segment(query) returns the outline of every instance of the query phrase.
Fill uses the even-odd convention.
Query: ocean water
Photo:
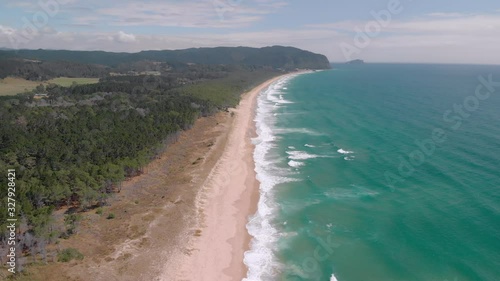
[[[251,250],[245,253],[245,263],[249,268],[247,281],[265,280],[414,281],[500,281],[500,82],[500,66],[399,64],[366,64],[362,65],[335,65],[332,70],[297,75],[278,81],[259,96],[256,120],[258,135],[253,141],[257,145],[254,154],[261,195],[257,212],[246,226],[253,237]]]

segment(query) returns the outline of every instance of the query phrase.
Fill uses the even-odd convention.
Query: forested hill
[[[109,66],[116,66],[120,64],[148,60],[167,62],[172,62],[206,64],[244,65],[265,66],[276,68],[291,69],[299,68],[320,69],[328,69],[330,66],[328,59],[323,55],[318,54],[292,47],[273,46],[261,48],[240,47],[193,48],[180,50],[143,51],[136,53],[119,53],[99,51],[79,51],[57,50],[4,50],[0,51],[0,58],[18,58],[48,61],[66,61],[89,64],[99,64]]]

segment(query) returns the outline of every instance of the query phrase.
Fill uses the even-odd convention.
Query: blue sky
[[[131,52],[148,49],[175,49],[193,47],[228,46],[248,46],[289,45],[325,54],[332,61],[342,61],[359,58],[372,62],[431,62],[454,63],[491,63],[500,64],[500,55],[497,50],[500,45],[500,1],[488,0],[471,1],[467,0],[444,1],[416,0],[371,0],[351,1],[329,0],[290,1],[278,0],[208,0],[204,1],[150,0],[142,1],[120,0],[29,0],[7,1],[0,0],[0,47],[13,48],[28,48],[123,51]],[[384,15],[377,19],[375,14]]]

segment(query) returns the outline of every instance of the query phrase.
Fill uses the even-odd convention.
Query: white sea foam
[[[316,145],[306,144],[303,146],[313,148],[317,146],[314,146]]]
[[[260,196],[257,211],[250,219],[247,225],[247,229],[252,238],[250,250],[244,253],[244,262],[248,268],[247,277],[242,280],[247,281],[252,281],[272,279],[279,264],[276,259],[274,253],[277,242],[280,237],[279,232],[275,229],[271,223],[277,211],[273,195],[273,187],[279,184],[298,180],[290,177],[290,171],[284,171],[277,167],[269,157],[269,153],[275,144],[276,137],[273,128],[274,119],[276,118],[273,111],[276,104],[288,102],[284,99],[279,99],[280,90],[293,76],[291,75],[274,83],[259,95],[257,103],[257,111],[255,119],[258,136],[252,140],[255,145],[254,153],[255,169],[260,186]]]
[[[290,160],[288,163],[289,166],[292,167],[297,168],[304,165],[304,163],[299,161]]]
[[[282,81],[278,81],[277,84],[270,86],[266,91],[266,98],[267,100],[272,102],[277,106],[281,104],[287,104],[294,103],[284,98],[283,94],[286,94],[281,90],[284,88],[280,87],[284,84],[282,83],[287,83],[289,79],[287,78],[286,78]]]
[[[341,148],[340,149],[336,151],[339,153],[344,154],[350,154],[354,152],[352,151],[348,151]]]
[[[276,115],[283,116],[291,116],[289,115],[296,116],[306,114],[308,113],[305,111],[293,111],[291,112],[283,112],[275,113]]]
[[[303,151],[287,151],[285,152],[289,155],[288,158],[292,160],[303,160],[312,159],[320,157],[319,155],[311,154],[308,153]]]
[[[354,155],[350,155],[354,153],[355,152],[351,151],[345,150],[341,148],[336,151],[339,153],[345,155],[344,160],[349,161],[353,161],[355,157]]]
[[[315,136],[321,136],[322,134],[310,129],[304,128],[278,128],[280,129],[276,129],[275,132],[277,134],[289,134],[294,133],[305,134]]]
[[[300,235],[299,234],[298,232],[293,231],[291,232],[284,232],[280,233],[280,237],[284,237],[288,238],[296,236]]]
[[[379,195],[380,194],[376,191],[371,190],[362,186],[354,185],[356,184],[351,184],[349,188],[345,187],[338,188],[332,189],[329,190],[324,193],[327,197],[340,200],[345,200],[356,199],[364,197],[374,197]]]
[[[338,280],[333,273],[330,278],[330,281],[338,281]]]
[[[283,99],[278,98],[278,99],[272,101],[276,103],[275,104],[279,105],[284,104],[291,104],[294,102],[281,98]]]

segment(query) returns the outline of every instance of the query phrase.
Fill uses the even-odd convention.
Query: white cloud
[[[184,27],[209,28],[234,28],[248,26],[262,19],[264,15],[272,13],[278,9],[283,7],[288,4],[284,1],[268,0],[247,2],[247,1],[222,0],[202,1],[182,1],[169,2],[155,0],[146,2],[125,2],[115,5],[109,5],[97,9],[90,15],[79,15],[74,17],[73,24],[85,25],[95,23],[101,24],[104,22],[112,26],[161,26]],[[66,8],[70,9],[71,5]]]
[[[4,35],[6,36],[14,34],[16,32],[15,29],[11,28],[12,27],[4,26],[0,25],[0,35]]]
[[[131,43],[136,42],[136,36],[132,34],[128,34],[122,31],[119,31],[114,37],[114,38],[117,42],[126,43]]]
[[[407,33],[425,32],[434,33],[445,33],[450,32],[462,34],[471,33],[477,34],[478,33],[498,34],[500,31],[500,15],[492,14],[494,15],[472,15],[457,17],[445,17],[437,18],[433,17],[416,19],[403,21],[401,20],[393,20],[386,26],[381,28],[381,33],[392,33],[390,32]],[[363,30],[369,21],[342,21],[338,22],[306,25],[310,28],[323,28],[351,32],[356,32],[356,28]]]
[[[491,35],[500,33],[500,16],[496,15],[472,15],[474,16],[469,16],[453,18],[446,18],[427,20],[426,19],[402,22],[397,22],[391,23],[388,27],[388,31],[397,31],[406,33],[417,32],[444,33],[451,33],[467,35],[468,34],[487,34]]]

